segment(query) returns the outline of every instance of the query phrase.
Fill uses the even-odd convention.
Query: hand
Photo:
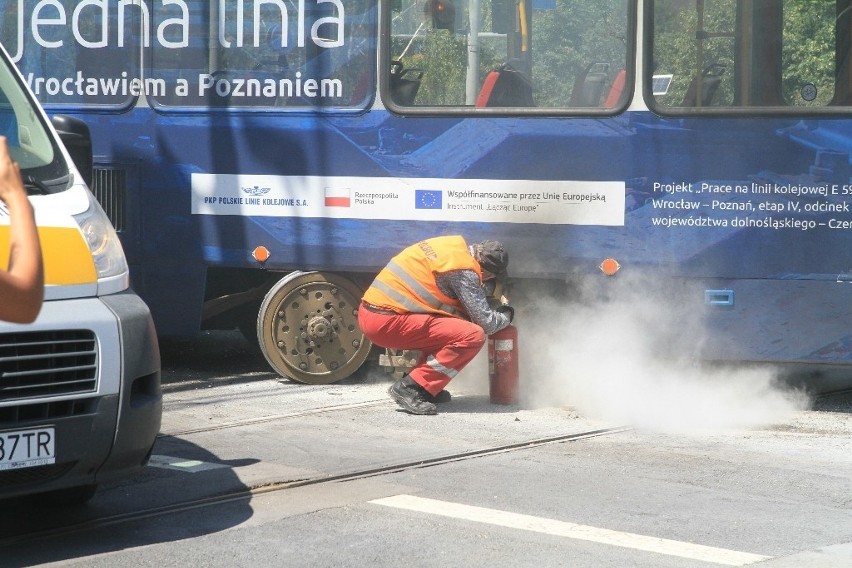
[[[507,304],[505,304],[496,308],[495,311],[505,314],[509,319],[510,323],[512,323],[514,316],[514,308]]]
[[[5,137],[0,137],[0,199],[9,206],[13,205],[10,201],[26,199],[26,191],[23,185],[21,177],[20,169],[17,163],[13,161],[9,152],[7,141]]]
[[[7,206],[9,219],[9,237],[8,270],[0,270],[0,297],[4,298],[0,306],[0,319],[17,323],[29,323],[35,320],[42,306],[44,290],[44,273],[40,242],[34,217],[34,209],[28,198],[22,179],[19,166],[12,160],[6,138],[0,135],[0,200]]]

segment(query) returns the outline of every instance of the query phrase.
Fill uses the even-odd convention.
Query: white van
[[[91,140],[84,123],[59,115],[51,123],[28,89],[6,51],[0,47],[0,135],[7,137],[13,158],[19,165],[36,214],[45,265],[45,302],[35,323],[23,325],[0,322],[0,499],[38,493],[65,504],[83,503],[93,495],[98,483],[134,473],[146,465],[161,423],[160,350],[148,306],[130,289],[129,270],[119,239],[103,210],[87,188],[86,177],[92,170]],[[0,206],[0,267],[8,265],[9,237],[9,213]]]

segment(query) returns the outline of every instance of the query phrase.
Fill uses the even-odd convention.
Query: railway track
[[[266,423],[295,418],[338,411],[380,406],[389,404],[386,398],[380,400],[368,401],[357,403],[331,405],[288,413],[246,419],[226,422],[204,427],[174,431],[160,432],[158,438],[188,435]]]
[[[432,467],[459,461],[481,458],[502,453],[526,450],[547,445],[572,442],[595,437],[615,434],[630,430],[625,427],[613,427],[555,436],[534,438],[514,443],[468,450],[420,460],[405,461],[378,467],[368,467],[335,473],[318,475],[301,479],[282,480],[255,487],[133,511],[104,516],[49,529],[33,531],[0,538],[0,548],[25,543],[52,539],[97,529],[242,501],[248,501],[254,496],[314,485],[338,483],[392,474],[409,470]],[[206,428],[160,434],[164,436],[176,436],[254,424],[260,421],[266,422],[317,413],[382,404],[386,404],[385,400],[356,404],[321,408],[303,412],[224,424]]]
[[[118,513],[71,523],[64,526],[0,536],[0,548],[23,543],[61,537],[81,532],[241,501],[248,501],[254,496],[308,486],[338,483],[402,472],[409,470],[439,466],[453,462],[480,458],[502,453],[526,450],[551,444],[565,443],[629,431],[629,427],[614,427],[589,430],[577,433],[544,437],[533,437],[517,442],[446,454],[435,457],[405,461],[374,467],[359,468],[298,479],[284,479],[211,496],[198,498],[137,510]],[[384,398],[359,402],[329,405],[279,414],[228,421],[202,427],[165,430],[159,434],[157,438],[173,438],[301,418],[308,416],[362,409],[388,405],[388,399]],[[823,393],[813,397],[816,403],[829,403],[835,399],[843,399],[852,395],[851,389],[837,392]],[[167,406],[178,407],[181,403],[173,403]]]

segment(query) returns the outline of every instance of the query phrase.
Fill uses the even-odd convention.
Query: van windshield
[[[0,135],[7,137],[12,157],[19,165],[30,192],[35,193],[55,192],[67,189],[70,179],[61,153],[57,147],[39,112],[35,112],[35,102],[24,89],[13,70],[8,59],[4,57],[0,60]]]

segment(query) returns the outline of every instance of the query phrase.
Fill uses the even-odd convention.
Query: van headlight
[[[75,220],[78,224],[91,252],[99,282],[98,295],[123,291],[129,287],[129,272],[128,267],[121,243],[115,230],[104,211],[91,193],[86,191],[89,201],[88,211],[74,216]]]

